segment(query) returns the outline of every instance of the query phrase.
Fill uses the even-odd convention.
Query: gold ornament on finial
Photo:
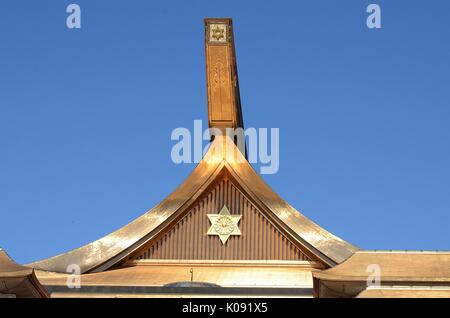
[[[226,25],[221,23],[216,23],[218,24],[211,24],[210,27],[210,41],[213,42],[218,42],[222,43],[226,42]]]

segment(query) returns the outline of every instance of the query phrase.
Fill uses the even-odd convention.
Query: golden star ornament
[[[238,226],[240,220],[242,215],[231,215],[227,207],[225,205],[221,210],[219,214],[206,214],[212,224],[207,233],[207,235],[218,235],[222,243],[225,244],[231,235],[241,235],[241,232]]]

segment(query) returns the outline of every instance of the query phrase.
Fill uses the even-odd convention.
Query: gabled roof
[[[283,200],[262,180],[228,137],[216,137],[205,156],[189,177],[170,195],[158,205],[130,223],[98,240],[63,254],[29,264],[29,266],[42,270],[57,272],[66,272],[67,266],[71,264],[79,264],[82,273],[103,271],[119,263],[165,229],[167,224],[191,205],[217,177],[222,169],[226,169],[262,210],[273,215],[284,229],[302,246],[313,254],[325,264],[332,266],[342,262],[353,254],[357,248],[330,233],[307,218]]]

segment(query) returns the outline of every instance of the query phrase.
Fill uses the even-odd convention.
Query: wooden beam
[[[243,122],[240,98],[238,77],[233,32],[232,20],[228,18],[207,18],[205,21],[205,48],[207,79],[208,111],[208,120],[210,128],[218,128],[224,131],[227,128],[243,128]]]

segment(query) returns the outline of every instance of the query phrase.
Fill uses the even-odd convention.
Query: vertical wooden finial
[[[243,128],[243,121],[240,100],[239,86],[234,43],[232,20],[228,18],[207,18],[205,21],[205,42],[207,81],[208,109],[208,119],[210,128],[217,128],[224,130],[227,128]]]

